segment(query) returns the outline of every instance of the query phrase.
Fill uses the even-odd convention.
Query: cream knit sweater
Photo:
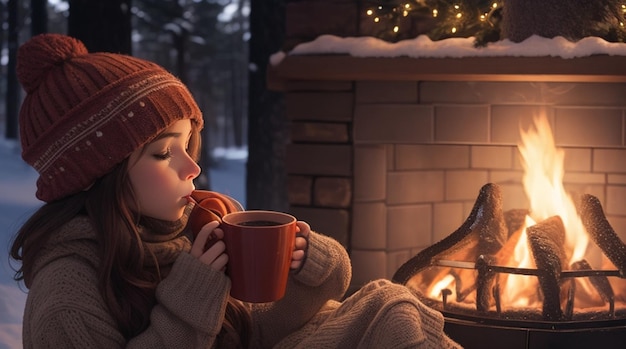
[[[215,337],[220,331],[231,281],[222,273],[212,270],[184,251],[179,253],[168,276],[157,287],[157,304],[152,310],[150,327],[127,343],[109,314],[97,288],[96,269],[98,262],[95,235],[88,218],[78,217],[67,223],[62,230],[50,240],[45,251],[39,258],[25,308],[23,327],[23,348],[212,348]],[[291,274],[286,296],[278,302],[259,304],[249,304],[253,321],[252,348],[461,348],[443,333],[443,319],[441,314],[425,306],[406,287],[383,280],[373,281],[340,303],[351,277],[349,260],[344,248],[331,238],[312,232],[310,236],[307,258],[301,270]]]

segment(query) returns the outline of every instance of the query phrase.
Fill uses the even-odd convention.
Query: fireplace
[[[626,70],[625,57],[597,56],[576,59],[505,57],[452,59],[369,58],[328,55],[313,56],[289,56],[270,71],[270,87],[285,92],[287,115],[291,123],[291,142],[288,146],[289,198],[292,211],[311,222],[315,228],[336,238],[349,249],[353,261],[354,282],[357,286],[377,277],[391,278],[396,270],[413,255],[455,231],[470,213],[479,190],[486,183],[497,183],[505,196],[503,209],[528,208],[529,202],[522,185],[522,170],[518,148],[520,129],[527,129],[536,115],[544,109],[553,128],[556,145],[565,150],[564,187],[573,194],[592,194],[600,200],[608,220],[622,240],[626,241]]]
[[[502,196],[498,186],[490,183],[482,187],[472,211],[463,225],[447,237],[423,250],[400,267],[393,276],[393,280],[414,289],[424,303],[446,315],[446,333],[468,348],[502,347],[525,348],[588,347],[599,345],[604,348],[622,348],[626,332],[626,245],[619,239],[606,219],[598,199],[590,194],[581,195],[578,208],[585,230],[600,250],[585,249],[587,253],[570,265],[557,255],[567,250],[566,233],[561,216],[553,216],[538,223],[532,222],[526,228],[529,211],[524,209],[502,210]],[[515,246],[526,242],[533,262],[531,267],[521,267],[515,263],[509,265],[513,258]],[[605,260],[600,267],[591,267],[586,259],[594,255]],[[484,338],[493,338],[492,344],[485,343]],[[567,258],[576,253],[569,249]]]
[[[498,57],[445,59],[379,58],[360,58],[338,55],[313,55],[309,56],[289,56],[269,71],[270,88],[285,92],[287,115],[291,123],[292,135],[287,154],[291,212],[310,222],[313,228],[336,238],[348,249],[353,263],[353,289],[374,278],[391,278],[408,261],[435,246],[462,227],[476,206],[476,196],[486,184],[497,186],[501,198],[502,212],[515,212],[529,208],[530,201],[523,189],[523,170],[519,151],[520,129],[527,129],[537,114],[544,112],[553,129],[556,145],[565,151],[564,188],[575,197],[589,195],[597,199],[605,218],[621,241],[626,241],[626,75],[624,57],[599,56],[570,59],[547,57]],[[550,318],[530,319],[519,318],[507,320],[451,311],[455,306],[447,299],[445,309],[441,293],[433,307],[439,307],[446,316],[446,331],[497,336],[523,347],[548,347],[554,341],[580,343],[598,337],[619,340],[624,337],[624,318],[606,318],[592,322],[573,318],[562,319],[557,323]],[[484,268],[485,273],[493,272],[488,261],[452,265],[459,270]],[[575,333],[565,339],[562,333]],[[468,348],[481,346],[463,343]],[[624,312],[615,308],[613,314]]]

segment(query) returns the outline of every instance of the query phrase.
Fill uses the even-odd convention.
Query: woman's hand
[[[220,222],[216,221],[213,221],[203,226],[193,243],[190,253],[193,256],[197,258],[203,263],[209,265],[212,269],[224,271],[228,260],[228,255],[224,252],[226,251],[225,244],[222,240],[224,235],[222,229],[218,228]]]
[[[308,237],[310,232],[310,228],[309,224],[303,221],[297,221],[295,245],[292,257],[290,268],[293,269],[297,269],[301,267],[306,255],[307,246],[308,242]]]

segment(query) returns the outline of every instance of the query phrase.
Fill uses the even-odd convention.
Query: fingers
[[[292,256],[290,267],[292,269],[298,269],[301,267],[306,255],[306,251],[308,242],[307,239],[310,233],[310,228],[309,224],[303,221],[296,221],[296,236],[295,240],[294,249]]]
[[[214,233],[216,238],[220,240],[223,239],[224,235],[224,233],[222,229],[218,227],[214,229],[213,232]]]
[[[216,232],[214,232],[219,224],[217,221],[213,221],[203,226],[193,242],[190,254],[197,258],[201,256],[205,252],[205,247],[209,241],[214,241],[217,237]]]
[[[308,237],[310,233],[310,228],[309,224],[303,221],[298,221],[296,226],[297,228],[296,236],[295,241],[294,250],[306,250],[308,242]]]
[[[216,270],[224,270],[228,261],[228,255],[224,252],[226,251],[225,244],[222,240],[224,236],[224,233],[222,229],[218,228],[220,222],[214,221],[203,226],[192,245],[190,253],[193,256],[197,258],[203,263]]]
[[[214,245],[209,248],[206,252],[199,257],[200,261],[208,265],[213,269],[223,271],[225,268],[228,261],[228,256],[225,252],[225,245],[222,240],[218,240]]]
[[[297,236],[302,236],[306,238],[308,237],[310,232],[310,228],[309,224],[303,221],[297,221],[296,224],[296,228]]]
[[[292,257],[290,267],[292,269],[299,269],[302,264],[304,260],[305,254],[306,253],[302,250],[295,250],[292,255]]]
[[[304,261],[306,254],[306,250],[308,242],[306,238],[300,233],[304,232],[308,237],[309,229],[308,224],[304,223],[304,224],[300,226],[300,231],[296,237],[290,267],[292,269],[299,269]]]

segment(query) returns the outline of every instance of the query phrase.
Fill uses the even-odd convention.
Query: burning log
[[[472,210],[465,222],[454,232],[442,240],[423,250],[401,266],[395,273],[391,280],[406,285],[409,280],[421,270],[430,266],[435,262],[435,256],[444,254],[451,255],[458,252],[471,254],[474,261],[481,255],[490,255],[496,253],[507,240],[507,230],[502,209],[501,189],[496,184],[488,183],[482,187]]]
[[[508,238],[511,238],[512,235],[525,225],[525,217],[529,214],[529,209],[512,209],[504,212],[505,222],[507,228],[508,234]]]
[[[582,222],[585,228],[592,239],[602,250],[608,258],[618,269],[622,278],[626,278],[626,245],[622,242],[609,223],[605,216],[600,202],[595,196],[588,194],[584,194],[581,198],[580,207],[579,209]]]
[[[563,315],[560,305],[560,275],[564,265],[567,265],[566,255],[564,250],[565,236],[565,229],[562,220],[559,216],[553,216],[537,224],[527,228],[528,242],[539,273],[538,277],[539,283],[544,297],[543,304],[543,315],[546,320],[557,320],[561,319]]]

